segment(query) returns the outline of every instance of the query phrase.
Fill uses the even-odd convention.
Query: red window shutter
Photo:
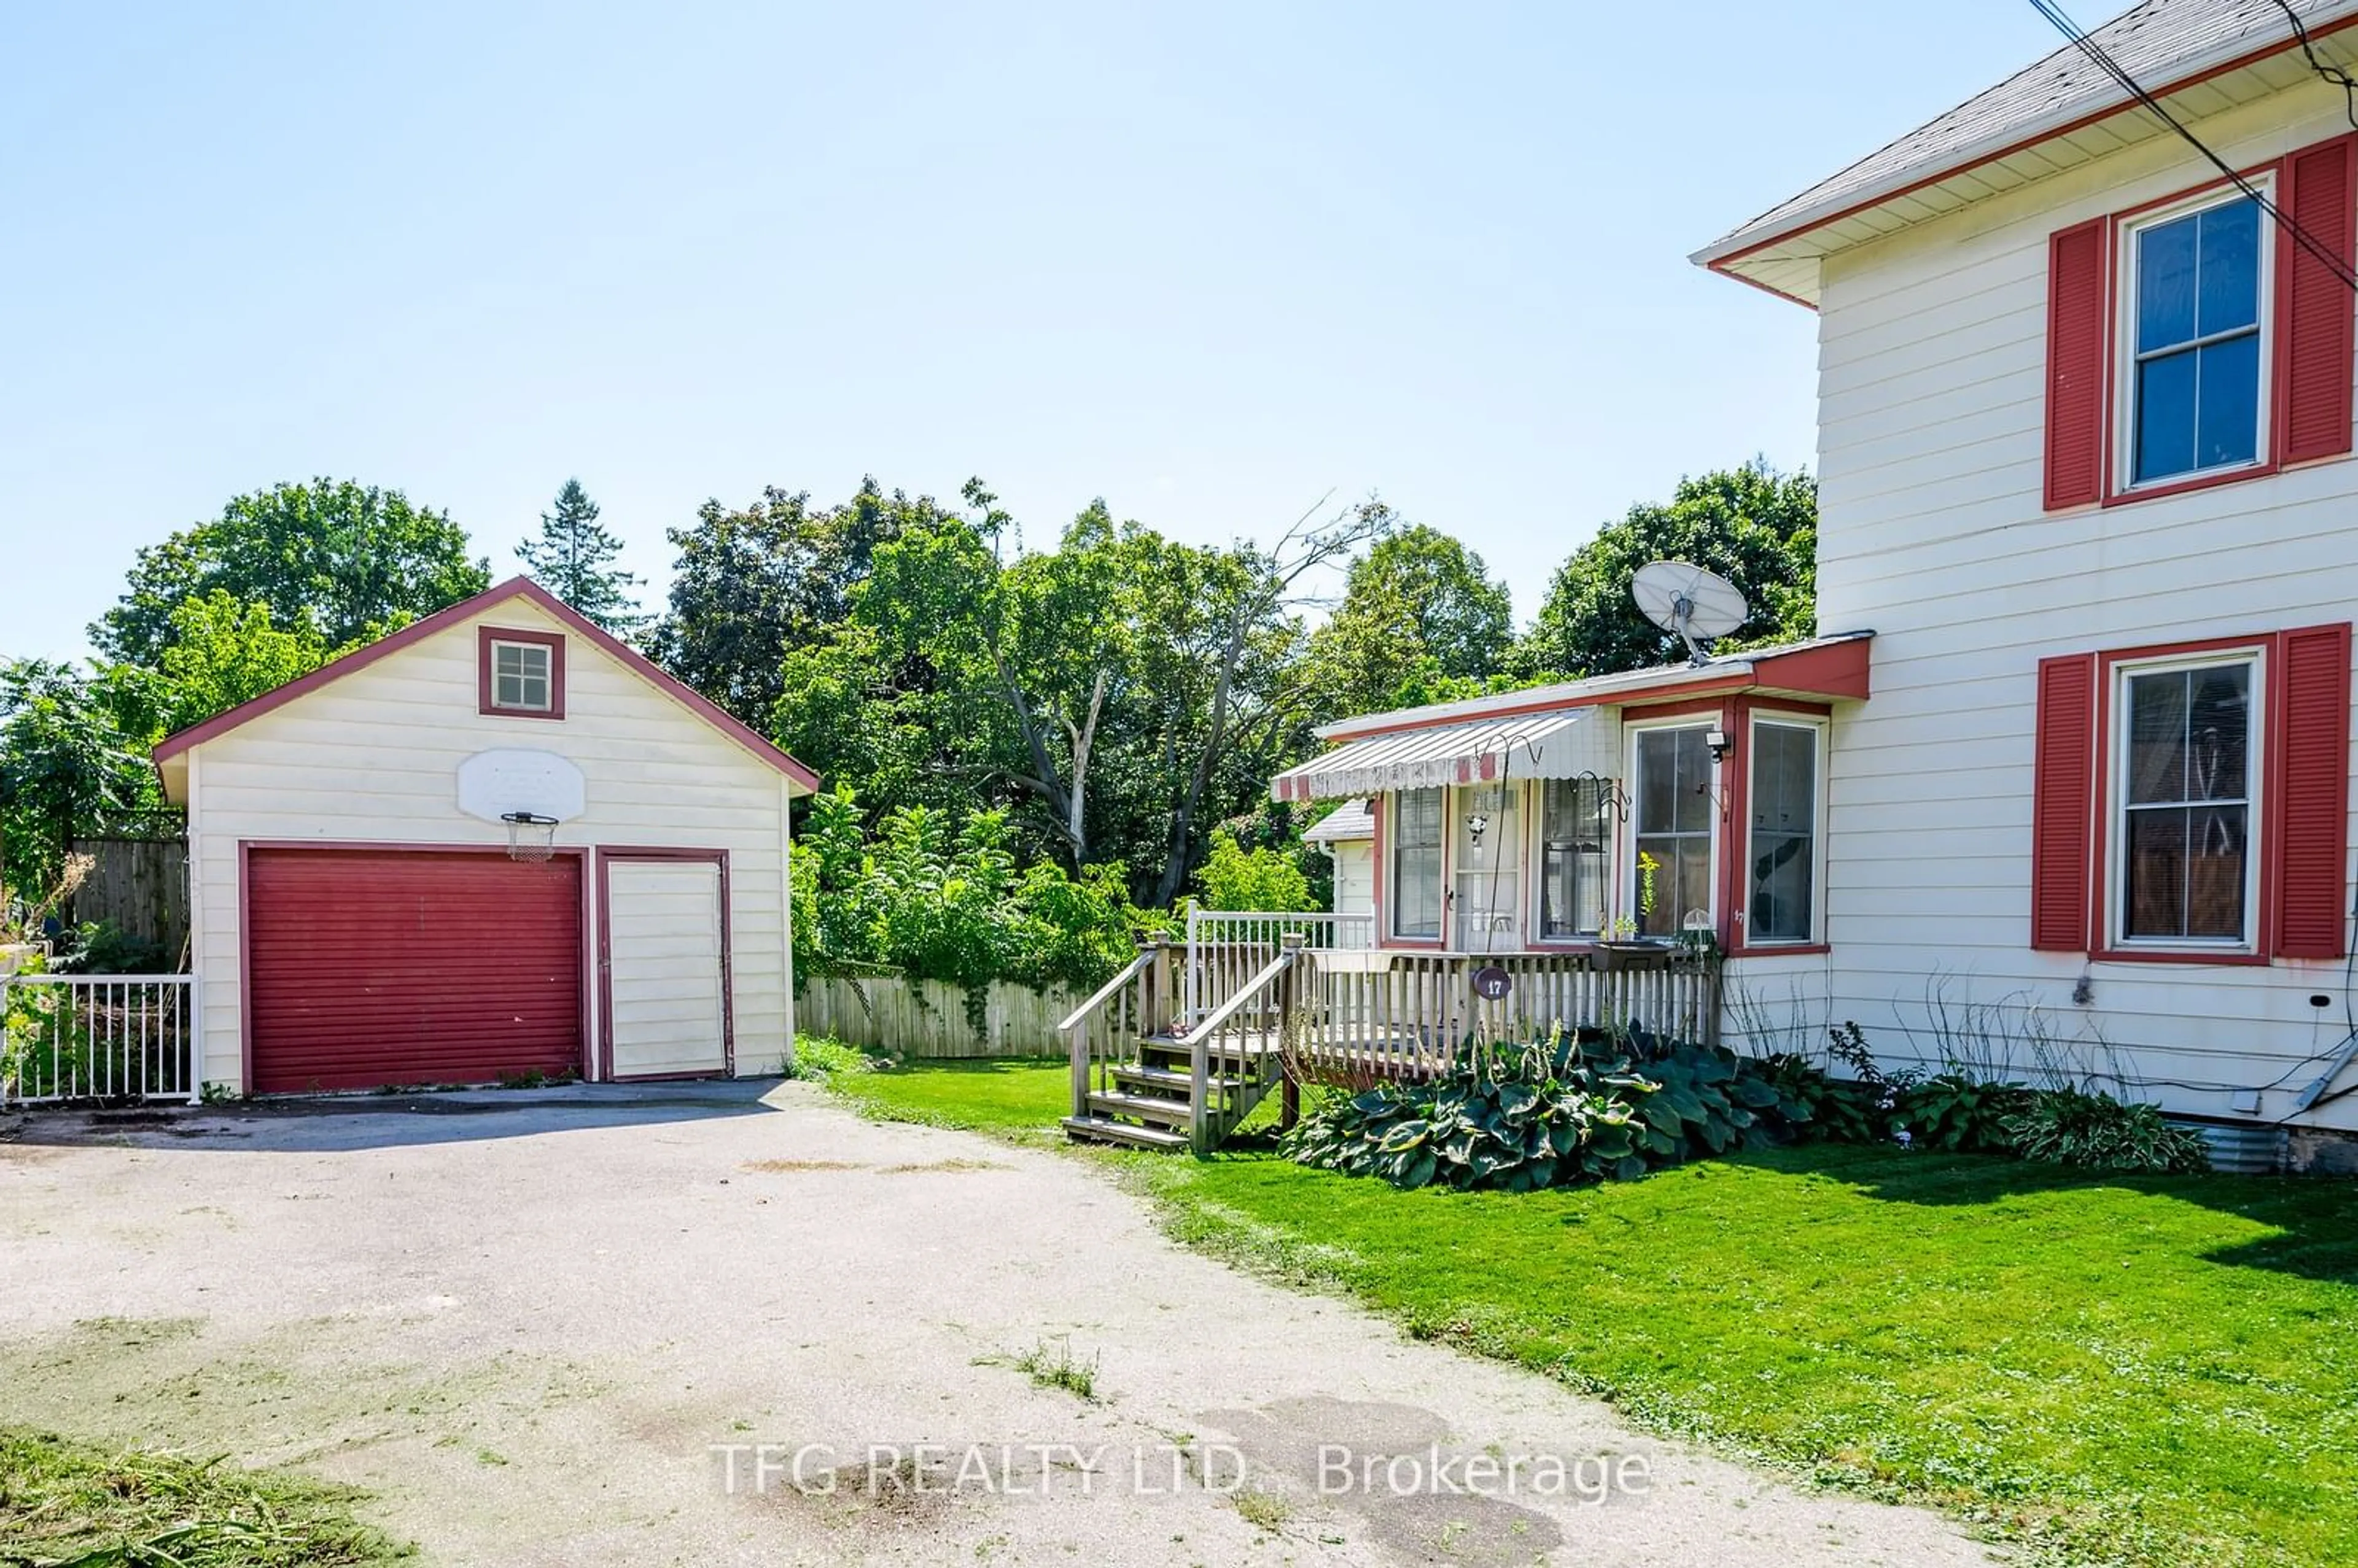
[[[2275,708],[2279,805],[2274,815],[2277,879],[2275,953],[2285,957],[2337,958],[2344,956],[2344,891],[2352,691],[2352,627],[2344,623],[2285,633],[2279,640]]]
[[[2353,325],[2358,325],[2358,300],[2335,269],[2291,233],[2280,229],[2276,237],[2282,305],[2278,312],[2277,387],[2280,402],[2281,460],[2289,463],[2348,453],[2353,442]],[[2358,137],[2346,135],[2289,155],[2283,162],[2279,209],[2348,270],[2358,264]]]
[[[2095,503],[2103,495],[2106,266],[2108,220],[2101,219],[2054,233],[2050,238],[2045,452],[2045,506],[2051,510]]]
[[[2092,654],[2042,660],[2039,673],[2033,804],[2031,946],[2040,951],[2085,951],[2089,941],[2095,761],[2095,660]]]

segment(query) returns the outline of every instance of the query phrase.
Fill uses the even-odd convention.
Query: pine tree
[[[621,550],[622,542],[598,522],[600,509],[576,479],[568,479],[556,497],[554,513],[542,514],[540,536],[519,544],[515,552],[532,577],[592,622],[617,635],[631,636],[644,622],[631,590],[642,580],[635,575],[609,566]]]

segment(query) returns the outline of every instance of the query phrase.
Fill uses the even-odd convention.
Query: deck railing
[[[1184,1016],[1198,1021],[1244,987],[1281,953],[1289,934],[1299,936],[1303,961],[1293,979],[1288,1050],[1300,1072],[1341,1081],[1371,1081],[1433,1071],[1468,1038],[1531,1039],[1554,1029],[1632,1023],[1680,1039],[1715,1043],[1719,1033],[1717,965],[1712,958],[1675,952],[1601,955],[1584,948],[1545,953],[1455,953],[1379,947],[1370,914],[1244,913],[1195,909],[1189,919]],[[1487,1000],[1476,992],[1475,975],[1487,968],[1504,972],[1505,995]]]
[[[1191,1064],[1191,1144],[1198,1153],[1207,1152],[1227,1137],[1277,1081],[1284,1067],[1290,1030],[1299,1024],[1300,971],[1305,961],[1303,936],[1295,932],[1282,937],[1277,954],[1204,1016],[1185,1027]]]
[[[1376,928],[1372,914],[1227,912],[1190,907],[1187,924],[1184,1015],[1189,1022],[1199,1019],[1235,992],[1278,956],[1288,935],[1297,935],[1307,951],[1370,949],[1375,946]]]
[[[1443,1066],[1466,1040],[1529,1041],[1564,1029],[1629,1024],[1680,1040],[1716,1042],[1718,1004],[1715,968],[1706,959],[1665,956],[1626,966],[1601,968],[1590,954],[1438,954],[1325,952],[1304,954],[1305,971],[1297,983],[1301,1017],[1289,1037],[1298,1076],[1347,1083],[1366,1083],[1426,1075]],[[1476,975],[1486,968],[1503,972],[1507,991],[1492,1000],[1476,993]]]
[[[1115,1089],[1112,1069],[1131,1064],[1141,1040],[1163,1028],[1167,1021],[1167,949],[1160,939],[1141,948],[1131,963],[1078,1006],[1060,1025],[1070,1060],[1072,1116],[1087,1116],[1090,1094]]]
[[[131,1099],[200,1099],[201,1088],[194,1061],[198,1031],[197,981],[189,975],[122,976],[44,974],[0,977],[0,1104]]]

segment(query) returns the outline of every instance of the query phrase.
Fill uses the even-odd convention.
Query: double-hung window
[[[2347,621],[2189,643],[2051,655],[2039,664],[2030,835],[2029,943],[2039,950],[2198,964],[2344,958],[2350,925],[2346,869],[2351,784],[2353,625]]]
[[[1716,812],[1713,791],[1713,764],[1706,740],[1711,725],[1639,730],[1635,738],[1635,864],[1629,868],[1628,911],[1642,935],[1665,935],[1680,932],[1689,911],[1712,912],[1713,831]]]
[[[1605,783],[1593,778],[1546,780],[1542,796],[1541,934],[1543,938],[1561,939],[1596,935],[1607,919],[1607,870],[1611,835]]]
[[[1815,723],[1754,719],[1750,730],[1750,761],[1747,790],[1749,810],[1748,871],[1744,940],[1747,946],[1812,943],[1817,934],[1820,840],[1822,730]]]
[[[2288,466],[2346,456],[2353,450],[2353,392],[2358,327],[2346,278],[2358,263],[2358,135],[2343,134],[2242,172],[2239,184],[2214,182],[2138,209],[2089,218],[2049,235],[2042,501],[2050,511],[2166,496],[2190,487],[2249,481]]]
[[[2259,463],[2266,454],[2266,373],[2264,330],[2273,231],[2253,199],[2239,195],[2140,221],[2125,228],[2124,309],[2126,483],[2149,484]]]
[[[2255,654],[2223,659],[2116,669],[2115,732],[2122,736],[2115,789],[2116,934],[2124,944],[2252,946],[2255,941],[2256,860],[2252,851],[2257,806],[2256,759],[2262,754],[2255,716],[2262,667]]]
[[[1392,935],[1404,938],[1438,941],[1442,932],[1442,886],[1444,789],[1434,787],[1397,792],[1392,797],[1391,819],[1388,825],[1389,854],[1387,897],[1392,911]]]

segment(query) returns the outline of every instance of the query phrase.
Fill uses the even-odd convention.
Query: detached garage
[[[156,756],[168,795],[189,810],[194,967],[202,982],[201,1079],[236,1092],[271,1094],[541,1077],[643,1079],[780,1072],[793,1036],[787,879],[788,807],[817,782],[806,768],[524,579],[516,579],[162,743]]]

